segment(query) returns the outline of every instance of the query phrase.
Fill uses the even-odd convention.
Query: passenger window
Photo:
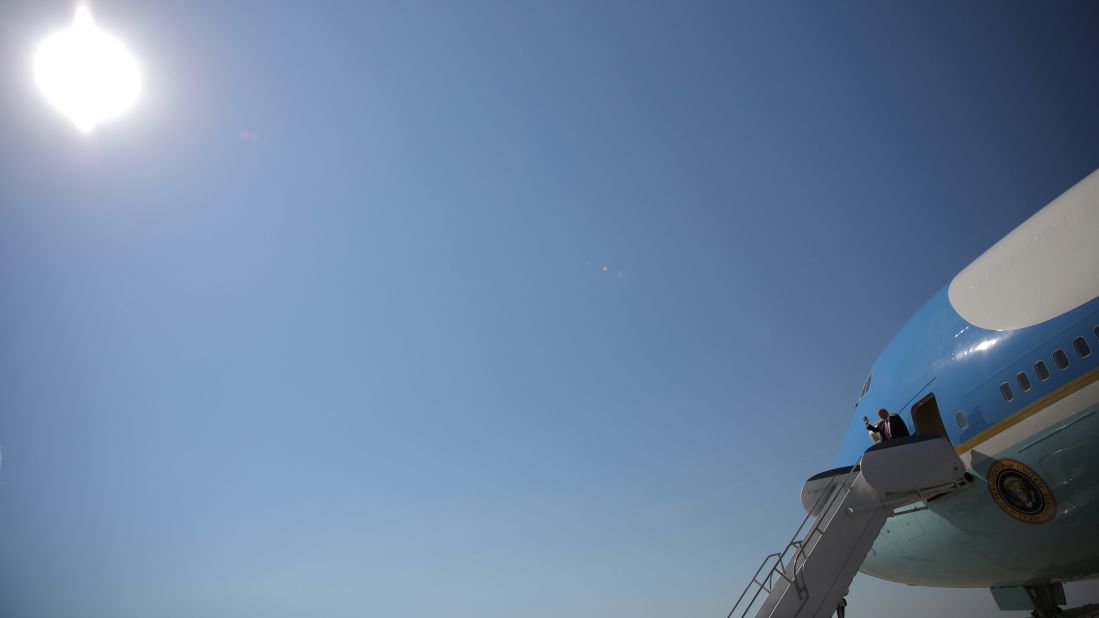
[[[961,430],[965,430],[968,426],[968,421],[966,415],[964,411],[958,410],[955,415],[956,421],[958,425]]]
[[[1000,390],[1004,400],[1009,402],[1014,399],[1014,395],[1013,391],[1011,387],[1007,382],[1003,382],[1000,386]]]
[[[1091,352],[1089,345],[1083,337],[1077,337],[1072,343],[1074,349],[1079,358],[1085,358],[1089,356]]]
[[[1056,349],[1053,354],[1053,359],[1055,364],[1059,369],[1063,370],[1068,368],[1070,364],[1067,356],[1063,349]]]
[[[1023,391],[1029,391],[1031,388],[1031,383],[1028,376],[1025,372],[1019,372],[1016,377],[1017,382]]]
[[[1041,381],[1049,380],[1050,376],[1050,372],[1047,366],[1044,361],[1038,360],[1034,365],[1034,369],[1036,374]]]

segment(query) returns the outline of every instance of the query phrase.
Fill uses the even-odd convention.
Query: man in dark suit
[[[874,432],[879,434],[883,441],[902,437],[906,437],[910,435],[909,430],[900,415],[891,414],[883,408],[878,411],[878,415],[881,420],[874,425],[870,425],[868,418],[864,417],[864,423],[868,431]]]

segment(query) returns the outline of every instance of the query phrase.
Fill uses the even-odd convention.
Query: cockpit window
[[[867,377],[859,397],[860,401],[864,397],[869,390],[871,385],[872,374]]]

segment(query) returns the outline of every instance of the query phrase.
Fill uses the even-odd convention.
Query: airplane
[[[856,572],[915,586],[989,588],[1000,610],[1030,610],[1035,618],[1049,618],[1062,612],[1065,582],[1099,578],[1099,169],[1037,212],[967,266],[915,313],[880,354],[862,388],[833,469],[810,478],[802,490],[802,502],[809,514],[784,551],[769,555],[729,615],[776,617],[832,616]],[[884,440],[871,429],[883,409],[898,416],[914,435]]]

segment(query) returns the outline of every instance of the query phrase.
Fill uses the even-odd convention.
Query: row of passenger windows
[[[1091,347],[1083,336],[1075,338],[1072,342],[1072,347],[1077,357],[1081,359],[1086,358],[1091,355]],[[1066,370],[1070,365],[1069,357],[1063,349],[1059,348],[1052,353],[1052,359],[1056,367],[1061,370]],[[1040,381],[1047,381],[1051,376],[1051,372],[1044,360],[1039,360],[1033,364],[1034,373]],[[1016,374],[1016,382],[1023,392],[1031,391],[1032,383],[1028,374],[1024,371]],[[1005,401],[1011,402],[1015,397],[1012,385],[1006,381],[1000,384],[1000,391]],[[1093,328],[1093,334],[1099,341],[1099,324]]]

